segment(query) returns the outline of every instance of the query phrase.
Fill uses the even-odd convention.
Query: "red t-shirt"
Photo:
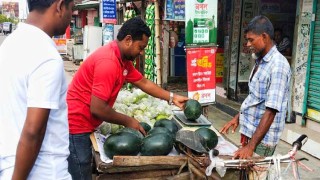
[[[74,76],[67,93],[68,113],[68,117],[70,134],[77,134],[93,132],[96,127],[100,125],[102,121],[93,117],[90,112],[90,108],[91,94],[105,101],[112,107],[117,97],[117,96],[125,81],[130,82],[135,82],[142,79],[143,76],[134,67],[131,61],[123,61],[121,58],[120,51],[115,40],[113,42],[101,47],[89,56],[82,64]]]

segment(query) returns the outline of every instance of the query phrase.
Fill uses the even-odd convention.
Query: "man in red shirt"
[[[74,179],[80,180],[83,179],[91,179],[91,164],[92,154],[91,147],[92,145],[89,137],[90,133],[104,121],[111,123],[118,124],[138,130],[145,135],[146,134],[143,128],[136,119],[117,112],[112,108],[117,96],[125,81],[131,83],[145,92],[155,97],[166,100],[181,108],[188,99],[187,97],[177,95],[162,89],[151,81],[143,77],[133,66],[132,61],[137,57],[143,54],[149,38],[151,34],[150,30],[140,18],[136,17],[129,20],[122,26],[117,36],[117,40],[99,48],[88,57],[80,67],[73,79],[70,85],[67,93],[68,113],[70,136],[70,155],[68,159],[69,165],[69,171]]]

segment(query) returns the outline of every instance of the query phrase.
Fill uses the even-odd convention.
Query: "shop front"
[[[231,6],[232,10],[230,16],[231,18],[226,20],[226,22],[231,24],[231,31],[225,33],[225,37],[228,41],[225,48],[227,64],[228,82],[224,84],[227,91],[228,98],[241,102],[242,102],[248,93],[248,82],[251,71],[255,61],[251,57],[251,53],[249,49],[246,45],[245,35],[243,30],[252,18],[258,15],[264,15],[270,19],[274,26],[274,28],[282,31],[282,37],[285,37],[290,43],[290,48],[292,49],[292,45],[294,34],[297,1],[283,0],[241,0],[239,1],[233,1]],[[291,62],[291,54],[284,55],[286,56],[289,62]],[[226,2],[228,7],[230,5]]]

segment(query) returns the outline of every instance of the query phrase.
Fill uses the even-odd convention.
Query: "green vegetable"
[[[126,132],[122,132],[114,134],[113,134],[108,137],[104,143],[104,149],[106,156],[112,159],[114,155],[130,155],[134,156],[138,154],[140,152],[142,143],[142,140],[136,136],[133,136],[132,133]]]
[[[178,127],[172,120],[164,119],[160,119],[162,120],[158,120],[154,125],[154,127],[164,127],[171,131],[172,134],[176,134],[177,130],[178,132]]]
[[[171,151],[173,147],[173,141],[167,133],[159,133],[157,134],[149,135],[143,139],[143,143],[141,149],[141,155],[144,156],[155,156],[168,155]]]
[[[109,123],[104,123],[100,125],[99,130],[101,134],[105,136],[111,132],[111,124]]]
[[[200,128],[195,131],[195,133],[197,133],[205,139],[207,148],[211,150],[212,149],[216,147],[218,143],[218,137],[216,133],[212,130],[208,128],[203,128],[205,127],[201,128]]]
[[[200,103],[198,101],[191,99],[190,99],[186,102],[185,106],[184,113],[187,119],[190,120],[194,121],[199,118],[202,112],[202,108]]]

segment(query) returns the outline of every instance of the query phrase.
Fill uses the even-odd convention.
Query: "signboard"
[[[116,11],[117,13],[116,6],[116,0],[102,0],[102,15],[103,23],[114,24],[116,24]]]
[[[208,44],[208,43],[217,44],[217,12],[218,0],[187,0],[185,6],[188,11],[186,11],[185,19],[186,23],[186,33],[185,37],[187,45]]]
[[[55,37],[57,38],[53,38],[54,41],[56,45],[57,49],[60,54],[67,54],[67,41],[65,37],[61,37],[61,38],[59,37]]]
[[[188,93],[188,98],[197,100],[201,103],[211,103],[215,102],[215,91],[216,87],[215,70],[215,60],[217,48],[187,48],[187,71]]]
[[[165,20],[178,21],[185,21],[185,0],[166,0],[165,3]]]
[[[19,18],[19,2],[2,2],[2,14],[8,18]]]

